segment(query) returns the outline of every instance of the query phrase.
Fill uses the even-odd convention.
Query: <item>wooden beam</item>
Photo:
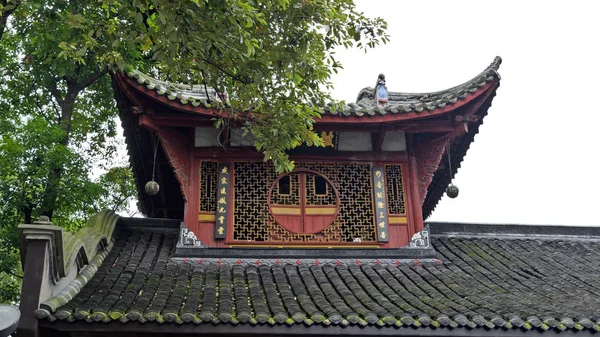
[[[391,130],[398,131],[403,131],[409,133],[448,133],[454,131],[455,125],[451,121],[447,120],[434,120],[432,121],[415,121],[413,122],[400,124],[396,126],[390,127]]]
[[[204,116],[196,115],[181,115],[174,113],[163,115],[160,116],[154,115],[152,117],[148,117],[155,125],[163,127],[214,127],[214,122]]]
[[[348,161],[360,161],[371,162],[375,161],[382,162],[406,162],[408,159],[406,152],[377,152],[367,151],[363,152],[337,151],[336,153],[324,155],[302,154],[290,154],[290,159],[295,160],[312,160],[341,162]],[[250,151],[245,147],[236,147],[232,149],[224,149],[220,147],[195,147],[194,152],[196,158],[215,159],[226,159],[252,161],[262,161],[264,157],[261,152],[256,152],[256,150]]]
[[[140,107],[142,111],[145,109],[145,105],[142,99],[139,98],[123,80],[123,75],[116,72],[113,76],[113,83],[123,92],[125,97],[131,101],[132,105]]]
[[[449,139],[451,140],[468,132],[468,124],[465,122],[455,126],[453,131],[447,134],[434,138],[430,140],[427,140],[426,144],[428,144],[436,142],[445,139]],[[417,145],[421,147],[421,144]]]
[[[161,126],[156,124],[154,118],[146,116],[139,116],[139,125],[147,129],[156,133],[162,133],[179,140],[182,142],[187,143],[188,139],[187,135],[181,133],[174,129]]]
[[[419,232],[423,229],[424,225],[424,221],[422,211],[422,206],[419,199],[420,198],[419,189],[419,179],[417,167],[417,162],[414,151],[411,151],[411,155],[409,157],[409,169],[410,185],[408,189],[410,190],[410,194],[407,195],[410,199],[411,209],[411,222],[408,227],[409,237],[412,237],[415,233]]]
[[[495,91],[499,85],[499,82],[496,81],[492,82],[494,84],[491,89],[483,94],[463,115],[466,116],[470,116],[477,112],[485,102]]]

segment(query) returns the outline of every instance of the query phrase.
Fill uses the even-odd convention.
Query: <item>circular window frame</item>
[[[295,234],[299,234],[306,235],[321,233],[335,223],[335,220],[339,214],[341,205],[341,201],[338,189],[336,187],[331,180],[322,173],[309,169],[300,168],[290,172],[279,175],[273,182],[270,187],[268,192],[267,199],[268,211],[278,225],[286,230]],[[278,182],[284,177],[292,175],[293,174],[310,174],[318,176],[325,180],[334,193],[336,202],[335,207],[335,211],[331,216],[331,222],[317,231],[298,231],[291,229],[277,221],[278,216],[273,213],[272,206],[274,205],[271,203],[273,192],[277,187]],[[300,201],[300,208],[306,208],[306,201],[299,197]],[[306,189],[306,183],[304,179],[304,183],[299,185],[301,189]],[[305,217],[300,216],[301,221],[306,221]]]

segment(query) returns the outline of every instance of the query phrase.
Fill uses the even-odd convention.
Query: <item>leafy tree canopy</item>
[[[131,171],[121,163],[115,163],[117,110],[115,106],[109,73],[132,67],[165,80],[206,85],[227,96],[227,107],[214,102],[216,108],[224,109],[254,137],[256,145],[280,172],[294,168],[285,152],[303,143],[320,145],[322,140],[312,131],[313,120],[319,117],[318,108],[329,100],[330,76],[342,67],[335,57],[335,49],[341,47],[370,48],[388,40],[385,22],[380,18],[371,19],[358,12],[351,0],[68,0],[0,0],[0,248],[0,289],[0,301],[13,298],[20,274],[16,237],[16,224],[31,221],[41,214],[49,215],[54,223],[72,229],[78,228],[90,214],[104,207],[124,210],[134,192]],[[221,127],[230,121],[215,116],[215,126]],[[102,176],[94,179],[93,168],[101,168]]]
[[[312,129],[313,120],[319,117],[318,110],[329,98],[325,92],[331,87],[330,75],[342,67],[335,59],[334,49],[339,46],[369,48],[387,40],[385,33],[386,23],[380,19],[370,19],[355,10],[353,2],[348,0],[323,1],[307,0],[252,1],[246,0],[213,1],[187,0],[182,1],[158,0],[135,1],[125,0],[104,0],[94,4],[71,2],[57,3],[50,9],[63,8],[57,15],[62,16],[65,35],[45,42],[61,49],[53,58],[69,60],[65,73],[70,74],[80,66],[93,64],[89,56],[102,66],[109,64],[121,69],[127,65],[138,67],[143,63],[164,79],[188,83],[201,83],[228,95],[229,113],[242,121],[247,131],[253,134],[257,149],[263,151],[266,160],[272,160],[278,171],[290,170],[294,167],[284,152],[303,143],[322,143]],[[38,18],[28,18],[41,26],[48,27]],[[253,111],[252,119],[247,118],[243,111]],[[220,120],[217,127],[226,121]]]

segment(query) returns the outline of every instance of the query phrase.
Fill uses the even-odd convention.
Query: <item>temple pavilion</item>
[[[500,82],[498,57],[472,80],[447,90],[420,94],[388,91],[384,75],[378,76],[376,85],[359,91],[355,104],[324,106],[314,128],[324,140],[324,147],[301,146],[289,152],[296,169],[280,175],[253,147],[253,139],[234,122],[220,129],[214,128],[215,100],[227,104],[223,96],[207,87],[163,82],[137,71],[112,73],[112,81],[139,194],[139,208],[146,218],[123,218],[107,210],[95,215],[79,233],[69,233],[45,219],[19,227],[24,277],[18,336],[112,336],[117,337],[195,335],[406,335],[459,336],[588,335],[600,330],[600,228],[438,223],[424,223],[444,194],[455,198],[459,190],[450,183],[491,106]]]

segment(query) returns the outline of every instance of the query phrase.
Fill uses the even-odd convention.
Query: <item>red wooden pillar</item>
[[[181,186],[185,189],[188,196],[184,206],[184,224],[198,237],[197,231],[199,207],[199,187],[198,164],[194,157],[194,129],[190,128],[188,144],[188,154],[187,152],[188,159],[187,163],[188,175],[189,178],[187,186]]]
[[[410,172],[409,177],[411,193],[410,192],[411,202],[411,217],[412,219],[411,224],[409,227],[409,237],[422,230],[424,225],[423,224],[422,203],[421,205],[419,194],[419,179],[417,171],[417,163],[414,151],[411,149],[409,156],[409,162],[408,164]]]

